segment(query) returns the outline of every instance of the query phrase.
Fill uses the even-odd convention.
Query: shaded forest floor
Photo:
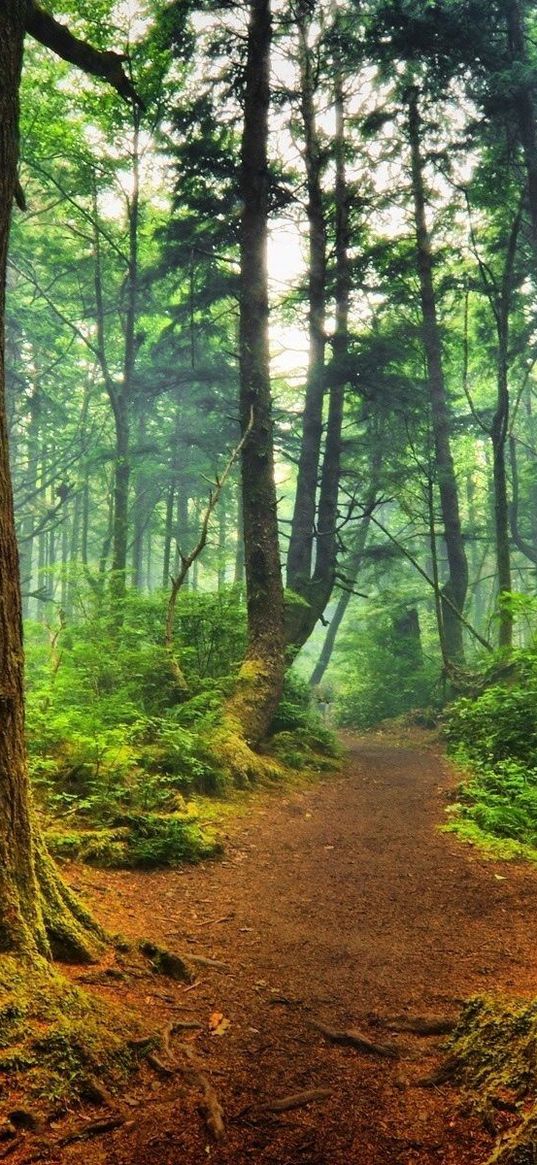
[[[248,816],[229,820],[225,860],[171,872],[105,872],[70,866],[69,878],[85,894],[104,924],[131,937],[143,935],[198,960],[193,984],[146,976],[126,982],[85,968],[72,975],[115,1002],[129,1002],[147,1016],[148,1026],[191,1025],[168,1037],[171,1059],[161,1054],[127,1085],[126,1094],[109,1102],[122,1126],[45,1152],[44,1134],[28,1133],[8,1154],[13,1163],[34,1159],[90,1165],[197,1165],[208,1160],[217,1165],[255,1161],[265,1165],[476,1165],[489,1155],[494,1141],[454,1086],[419,1087],[416,1082],[441,1062],[443,1039],[385,1032],[378,1019],[396,1016],[456,1016],[465,997],[490,991],[537,997],[537,964],[534,938],[537,925],[537,871],[528,865],[491,862],[436,827],[443,820],[446,792],[454,780],[429,734],[416,732],[399,739],[380,732],[361,739],[347,736],[348,757],[342,773],[281,796],[264,793],[254,796]],[[199,1110],[200,1078],[190,1079],[181,1046],[193,1048],[197,1066],[213,1087],[225,1112],[226,1140],[216,1145]],[[374,1041],[397,1043],[402,1057],[396,1061],[330,1042],[315,1026],[316,1021],[335,1029],[358,1029]],[[278,1113],[262,1107],[312,1088],[323,1093],[306,1105]],[[72,1114],[52,1135],[108,1116],[103,1105]],[[172,1058],[187,1069],[165,1075]],[[209,1031],[223,1016],[219,1035]],[[514,1118],[500,1116],[500,1129]]]

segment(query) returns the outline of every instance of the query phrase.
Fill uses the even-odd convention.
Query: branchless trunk
[[[314,102],[316,88],[311,50],[308,41],[310,18],[303,12],[298,19],[301,115],[304,135],[304,158],[306,173],[309,234],[308,312],[309,318],[309,356],[295,499],[287,561],[287,586],[307,600],[312,568],[317,493],[323,424],[323,406],[325,382],[326,310],[326,230],[321,181],[322,165]]]
[[[336,575],[338,540],[337,530],[339,485],[341,469],[341,442],[346,376],[346,361],[348,346],[348,323],[351,280],[348,253],[349,242],[348,197],[345,170],[345,119],[341,76],[336,72],[335,93],[336,127],[335,228],[336,285],[335,294],[335,328],[333,342],[333,353],[326,438],[323,459],[319,500],[317,550],[313,581],[318,617],[322,612],[331,595]]]
[[[507,28],[510,54],[513,64],[517,66],[518,81],[514,93],[514,98],[520,137],[523,149],[528,181],[528,197],[533,248],[537,258],[537,135],[534,100],[533,94],[534,90],[533,83],[529,80],[525,30],[525,4],[519,0],[507,0],[506,8]]]
[[[289,642],[295,650],[305,643],[325,609],[333,589],[336,573],[338,541],[337,527],[339,486],[341,467],[341,438],[346,377],[346,359],[348,344],[348,316],[351,279],[348,257],[349,234],[348,213],[348,195],[345,170],[345,116],[341,76],[336,68],[335,81],[335,101],[336,123],[335,146],[335,256],[336,266],[335,289],[335,328],[333,340],[333,357],[329,371],[323,370],[323,384],[329,383],[328,413],[320,479],[315,547],[315,560],[310,580],[306,583],[288,578],[289,585],[308,601],[308,607],[295,606],[287,612],[287,633]],[[311,552],[309,558],[311,569]]]
[[[341,592],[334,612],[330,620],[319,656],[309,680],[310,686],[314,687],[320,684],[330,662],[340,626],[346,613],[362,563],[371,519],[371,513],[375,505],[375,497],[372,491],[366,506],[365,512],[360,521],[356,541],[346,571],[347,586]]]
[[[241,454],[248,631],[247,647],[236,689],[227,708],[248,742],[256,742],[266,734],[280,697],[285,665],[284,650],[284,606],[279,552],[276,495],[273,460],[273,441],[268,339],[267,237],[267,154],[271,25],[270,0],[253,0],[250,10],[244,105],[244,121],[241,156],[241,192],[243,209],[241,223],[240,362],[240,411],[243,436],[250,429]]]
[[[440,333],[438,324],[433,276],[433,262],[426,216],[418,88],[412,86],[407,89],[408,117],[408,130],[411,154],[412,185],[418,269],[423,325],[423,340],[427,365],[427,375],[438,478],[440,502],[449,572],[443,591],[451,603],[443,602],[443,623],[446,654],[451,661],[460,662],[464,659],[462,624],[453,609],[453,605],[462,615],[468,587],[468,570],[461,525],[456,475],[450,444],[450,425],[448,404],[443,372]]]
[[[499,646],[505,648],[512,647],[513,627],[512,611],[505,600],[512,589],[509,526],[509,504],[508,500],[505,451],[508,435],[510,401],[508,380],[509,362],[509,330],[513,285],[514,267],[521,216],[520,212],[512,223],[505,259],[500,295],[495,314],[498,343],[497,392],[496,407],[492,422],[491,433],[493,452],[494,507],[498,587],[500,603],[499,620]]]

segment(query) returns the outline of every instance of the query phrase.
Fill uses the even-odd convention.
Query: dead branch
[[[238,458],[253,427],[254,413],[252,408],[247,426],[238,444],[232,452],[221,476],[217,476],[213,488],[210,492],[206,508],[202,518],[200,535],[197,543],[189,553],[185,554],[178,548],[181,566],[178,575],[171,578],[171,590],[168,602],[164,642],[173,676],[180,690],[186,692],[188,687],[185,677],[173,654],[174,638],[174,620],[177,597],[192,565],[201,554],[206,545],[211,517],[217,505],[224,487],[234,465]]]
[[[400,1055],[398,1048],[392,1043],[376,1043],[360,1032],[354,1029],[333,1029],[317,1021],[313,1021],[313,1026],[319,1031],[331,1042],[339,1044],[352,1046],[364,1052],[377,1055],[385,1058],[398,1059]]]

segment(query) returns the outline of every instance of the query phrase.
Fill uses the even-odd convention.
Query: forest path
[[[490,1150],[491,1141],[475,1118],[460,1112],[455,1089],[407,1087],[440,1061],[442,1041],[395,1034],[403,1058],[398,1063],[327,1042],[311,1022],[317,1020],[335,1028],[358,1028],[377,1040],[386,1039],[374,1016],[457,1014],[460,1001],[471,994],[493,990],[537,995],[537,967],[534,938],[537,925],[537,872],[527,865],[490,862],[435,827],[442,822],[446,790],[455,780],[425,732],[399,742],[381,734],[346,740],[348,755],[343,772],[281,797],[266,793],[254,798],[248,817],[231,820],[225,861],[173,872],[135,873],[76,870],[75,883],[87,890],[105,924],[228,964],[229,972],[200,964],[197,985],[190,988],[161,979],[142,983],[131,991],[132,1002],[163,1022],[182,1015],[201,1021],[203,1029],[192,1036],[193,1046],[224,1107],[228,1136],[219,1146],[210,1140],[197,1109],[200,1094],[179,1075],[165,1081],[149,1073],[129,1089],[129,1126],[82,1145],[74,1145],[49,1160],[101,1165],[196,1165],[207,1160],[220,1165],[255,1161],[263,1165],[420,1165],[478,1165]],[[255,1112],[255,1106],[312,1088],[330,1090],[330,1097],[278,1115]],[[208,1018],[216,1010],[231,1022],[222,1036],[209,1035]],[[125,986],[112,983],[106,996],[124,1000]]]

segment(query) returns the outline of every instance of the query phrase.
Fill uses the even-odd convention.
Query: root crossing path
[[[451,1083],[426,1089],[417,1084],[441,1062],[446,1035],[423,1036],[382,1023],[386,1018],[457,1017],[462,1000],[474,994],[493,991],[537,996],[537,968],[534,938],[537,922],[537,872],[529,865],[492,862],[438,829],[453,776],[425,733],[402,741],[380,734],[346,741],[349,752],[343,772],[284,796],[262,795],[244,818],[231,820],[225,860],[199,868],[146,874],[75,871],[75,881],[90,895],[104,923],[119,930],[150,936],[192,958],[196,979],[187,985],[156,979],[127,987],[114,981],[101,991],[121,1002],[126,996],[166,1030],[166,1046],[181,1067],[166,1076],[163,1053],[130,1089],[123,1103],[124,1125],[49,1159],[93,1165],[197,1165],[208,1160],[216,1165],[402,1165],[407,1164],[477,1165],[490,1154],[494,1141]],[[223,1111],[226,1137],[218,1142],[207,1128],[207,1098],[200,1080],[208,1081]],[[366,1040],[336,1039],[352,1030]],[[368,1041],[395,1053],[370,1051]]]

